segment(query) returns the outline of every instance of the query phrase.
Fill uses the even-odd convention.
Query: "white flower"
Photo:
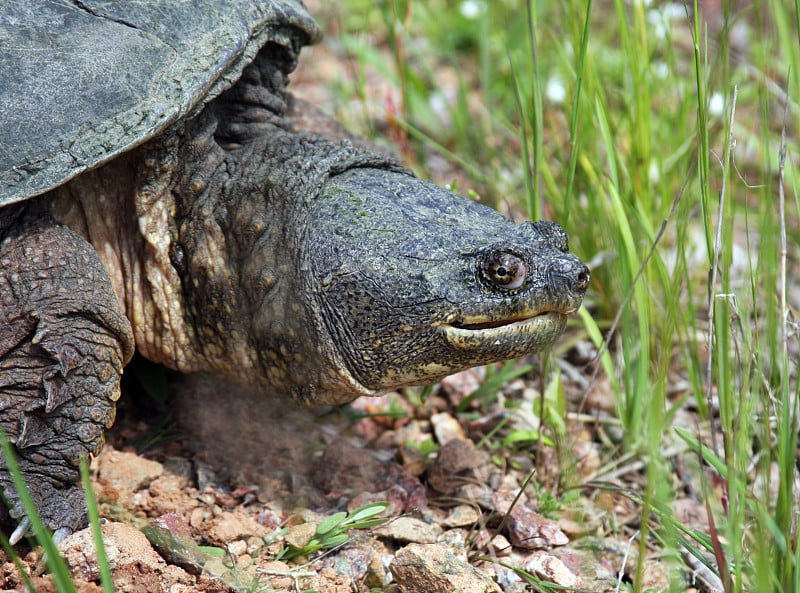
[[[708,112],[713,116],[720,116],[724,113],[725,103],[724,98],[720,92],[716,92],[711,95],[709,100],[708,107]]]
[[[651,65],[651,69],[653,74],[655,78],[663,80],[668,78],[670,72],[669,67],[667,63],[662,61],[654,61]]]
[[[651,184],[655,185],[659,183],[661,179],[661,175],[659,166],[655,161],[651,161],[648,170],[648,177],[651,183]]]
[[[486,7],[485,2],[478,0],[464,0],[460,6],[460,12],[463,17],[472,20],[476,19],[484,13]]]
[[[546,97],[551,103],[560,104],[564,102],[566,98],[566,89],[562,81],[558,77],[552,76],[547,82],[545,92]]]

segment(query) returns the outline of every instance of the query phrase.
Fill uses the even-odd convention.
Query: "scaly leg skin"
[[[97,453],[103,445],[103,433],[113,422],[121,372],[133,353],[133,340],[129,322],[122,313],[109,278],[92,246],[76,233],[58,223],[34,202],[0,209],[0,427],[13,445],[24,477],[45,525],[61,537],[86,525],[85,497],[78,483],[80,459]],[[8,502],[11,516],[21,522],[12,538],[21,539],[29,523],[4,461],[0,456],[0,489]]]

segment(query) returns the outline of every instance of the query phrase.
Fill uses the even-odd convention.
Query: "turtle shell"
[[[271,41],[295,45],[315,42],[321,32],[299,0],[18,0],[5,3],[0,15],[0,207],[42,194],[162,133],[168,126],[197,110],[234,83],[261,47]]]

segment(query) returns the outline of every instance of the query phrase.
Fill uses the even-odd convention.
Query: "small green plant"
[[[388,506],[388,502],[376,502],[365,505],[352,513],[342,511],[327,517],[318,524],[314,536],[302,547],[287,545],[278,553],[278,560],[290,560],[311,554],[320,550],[329,550],[342,545],[351,539],[348,530],[359,529],[366,529],[380,525],[388,520],[379,516]]]
[[[418,443],[408,440],[404,443],[407,447],[415,449],[421,453],[424,457],[428,458],[434,453],[438,451],[439,447],[437,443],[433,439],[429,437]]]

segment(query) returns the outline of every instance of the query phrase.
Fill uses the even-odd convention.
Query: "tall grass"
[[[797,537],[798,338],[792,311],[800,306],[797,283],[800,197],[796,164],[800,123],[800,12],[797,0],[767,0],[735,5],[725,1],[713,12],[696,2],[684,5],[615,0],[551,3],[504,0],[445,2],[347,0],[340,12],[360,15],[357,28],[342,22],[346,47],[364,47],[364,21],[385,23],[395,59],[382,73],[402,87],[402,125],[413,139],[465,166],[475,189],[490,203],[500,205],[517,195],[514,207],[564,223],[574,252],[593,264],[593,285],[579,322],[603,353],[603,370],[610,375],[624,436],[624,450],[648,461],[638,497],[640,505],[639,565],[631,588],[641,591],[649,547],[655,539],[676,556],[691,550],[716,569],[725,591],[800,591]],[[680,461],[704,460],[687,487],[711,517],[703,533],[679,524],[669,513],[677,482],[673,462],[663,454],[676,443],[686,445]],[[447,105],[447,126],[436,112],[439,74],[447,69],[457,71],[457,91]],[[363,66],[376,67],[380,58],[374,50],[357,56]],[[687,411],[696,419],[678,434],[673,427]],[[371,44],[386,34],[373,26]]]

